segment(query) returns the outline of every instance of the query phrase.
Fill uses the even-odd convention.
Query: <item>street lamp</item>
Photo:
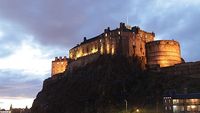
[[[136,109],[136,113],[139,113],[141,111],[138,109]]]
[[[126,109],[126,113],[127,113],[127,107],[128,103],[126,99],[123,101],[125,101]]]

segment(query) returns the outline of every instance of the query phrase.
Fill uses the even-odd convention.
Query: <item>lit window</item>
[[[200,105],[198,105],[198,111],[200,111]]]
[[[119,30],[118,32],[119,36],[121,33]]]
[[[107,37],[107,33],[105,33],[106,38]]]
[[[198,101],[198,99],[190,99],[190,102],[193,103],[197,103]]]
[[[198,106],[192,105],[191,104],[191,108],[194,109]]]
[[[173,104],[175,104],[179,103],[179,100],[177,99],[173,99]]]
[[[181,106],[181,111],[184,111],[184,106]]]
[[[173,106],[173,112],[177,112],[177,106]]]
[[[191,107],[189,106],[187,106],[187,111],[191,111]]]

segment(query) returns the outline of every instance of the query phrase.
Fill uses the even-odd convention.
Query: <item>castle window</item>
[[[102,42],[102,39],[100,39],[100,42]]]
[[[121,33],[119,30],[118,32],[119,36]]]
[[[95,43],[95,49],[99,48],[98,47],[97,43],[96,45]]]
[[[106,38],[107,37],[107,33],[105,33]]]
[[[142,48],[140,48],[141,53],[142,52]]]
[[[89,52],[89,48],[87,46],[86,51],[87,54]]]

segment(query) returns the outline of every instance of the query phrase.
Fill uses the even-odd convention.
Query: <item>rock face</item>
[[[156,106],[160,108],[159,111],[162,112],[162,96],[166,90],[171,89],[175,89],[180,92],[183,88],[187,87],[193,92],[200,91],[200,86],[199,79],[196,79],[179,76],[169,76],[159,75],[159,73],[154,73],[143,71],[138,67],[141,67],[140,61],[135,58],[126,58],[119,56],[100,56],[96,61],[85,66],[77,69],[72,72],[66,72],[54,78],[49,78],[44,81],[42,91],[38,93],[36,98],[31,109],[31,113],[124,113],[126,106],[126,100],[127,102],[127,110],[132,113],[137,108],[143,109],[143,112],[147,111],[149,112],[155,113]]]

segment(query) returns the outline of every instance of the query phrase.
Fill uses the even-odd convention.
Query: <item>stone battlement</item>
[[[55,61],[67,60],[68,59],[65,55],[64,57],[60,56],[61,57],[55,57],[55,58],[54,62]]]
[[[64,72],[67,68],[69,61],[69,60],[66,56],[62,57],[61,56],[59,57],[55,57],[55,60],[52,61],[51,75],[53,76],[60,73]]]
[[[178,41],[172,40],[155,40],[157,41],[150,42],[146,44],[147,48],[148,46],[159,45],[175,45],[180,47],[180,45]]]

